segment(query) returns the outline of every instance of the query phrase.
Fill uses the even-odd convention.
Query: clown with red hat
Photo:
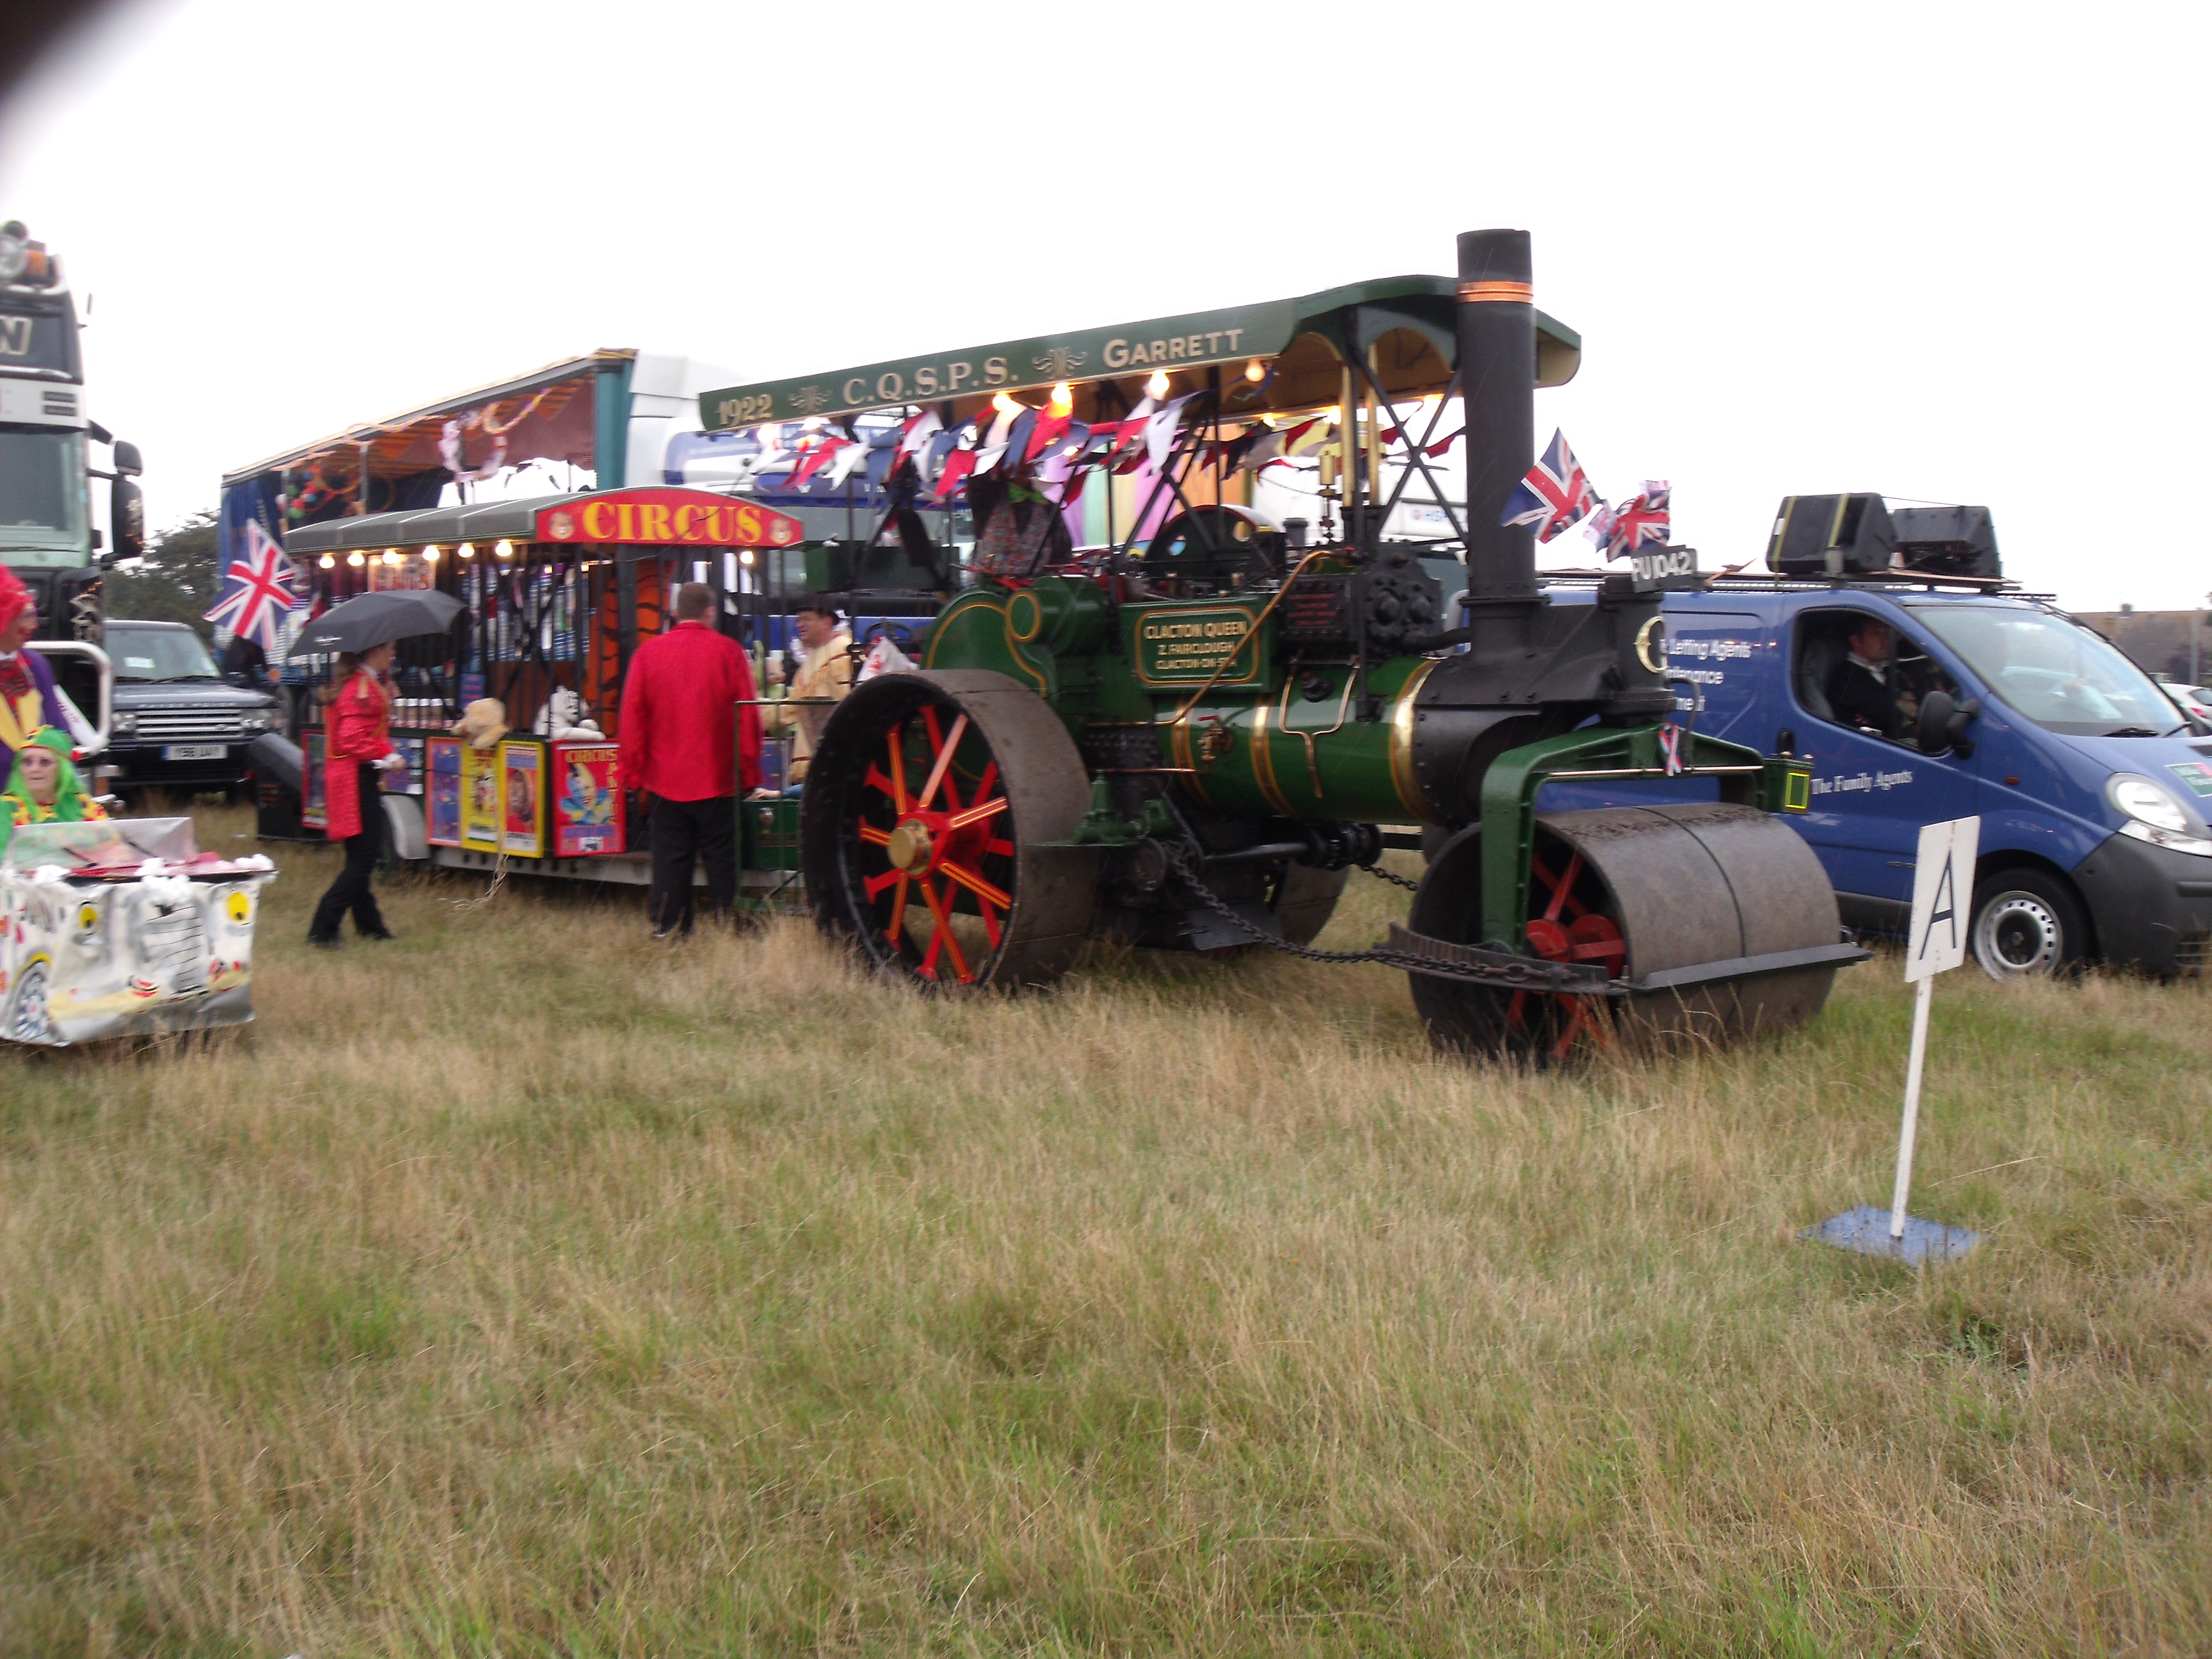
[[[12,570],[0,565],[0,763],[11,771],[14,757],[44,727],[65,728],[65,717],[52,671],[40,654],[24,648],[38,628],[37,605],[33,596]]]

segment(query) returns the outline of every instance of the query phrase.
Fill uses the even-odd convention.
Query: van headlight
[[[127,737],[135,735],[137,726],[137,718],[135,713],[118,711],[113,714],[111,723],[111,736],[115,737]]]
[[[2125,818],[2119,832],[2154,845],[2197,855],[2212,857],[2212,839],[2207,839],[2180,802],[2171,793],[2149,778],[2118,773],[2107,781],[2106,797]]]
[[[252,735],[265,732],[270,726],[270,715],[267,710],[248,710],[242,714],[240,720],[240,729],[243,734]]]

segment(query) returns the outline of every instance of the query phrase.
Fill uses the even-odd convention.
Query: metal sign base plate
[[[1890,1237],[1891,1210],[1884,1207],[1864,1206],[1838,1214],[1800,1236],[1865,1255],[1899,1261],[1909,1265],[1960,1259],[1983,1241],[1983,1234],[1917,1217],[1908,1217],[1902,1239]]]

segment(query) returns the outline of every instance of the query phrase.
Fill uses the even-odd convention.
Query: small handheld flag
[[[1646,480],[1642,491],[1618,508],[1604,508],[1589,527],[1590,540],[1603,546],[1607,559],[1627,556],[1651,545],[1663,545],[1669,540],[1671,523],[1671,488],[1666,482]]]
[[[1560,431],[1556,430],[1552,441],[1509,498],[1499,515],[1499,525],[1534,527],[1539,543],[1547,542],[1581,519],[1600,502],[1587,477]]]

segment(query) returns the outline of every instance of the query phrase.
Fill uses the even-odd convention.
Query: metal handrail
[[[112,661],[102,647],[83,641],[32,640],[28,647],[45,655],[79,655],[92,661],[99,676],[98,707],[94,726],[101,748],[106,749],[112,737],[112,696],[115,677]]]

